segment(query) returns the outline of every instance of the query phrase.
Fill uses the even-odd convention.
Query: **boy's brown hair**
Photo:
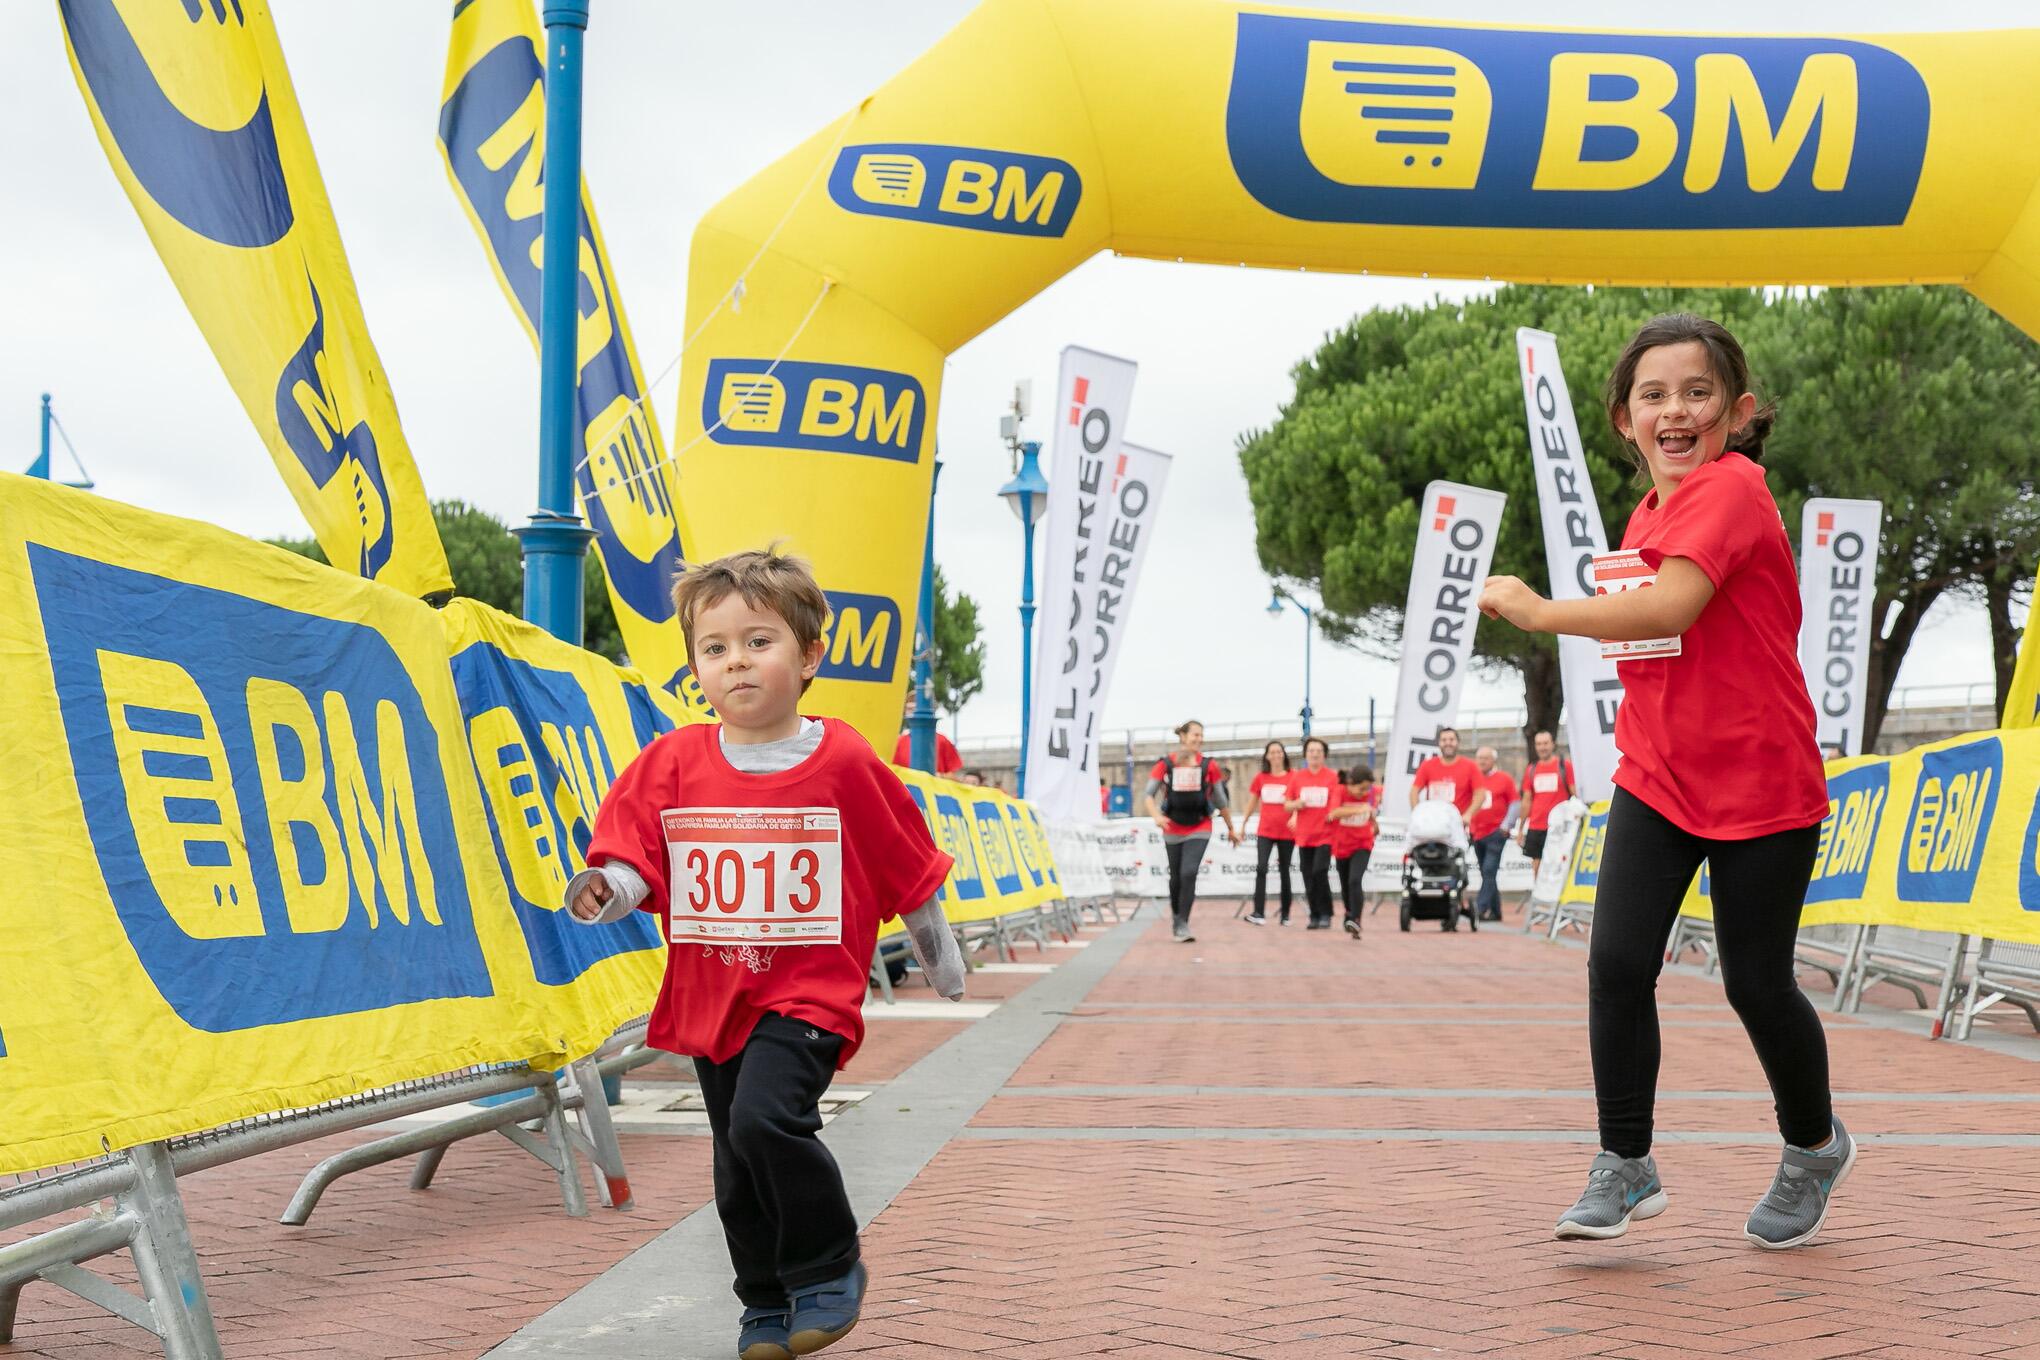
[[[739,594],[748,606],[776,614],[788,625],[802,653],[822,637],[831,616],[827,600],[806,560],[780,552],[776,542],[764,549],[741,551],[712,561],[689,565],[674,584],[672,596],[686,645],[690,666],[696,666],[693,637],[694,622],[700,611],[718,604],[732,594]]]

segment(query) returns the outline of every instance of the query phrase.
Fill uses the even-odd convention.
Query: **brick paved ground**
[[[1401,934],[1376,917],[1365,940],[1235,924],[1216,902],[1200,909],[1201,941],[1179,947],[1153,926],[875,1223],[865,1241],[876,1278],[864,1326],[830,1354],[894,1357],[1508,1356],[1512,1357],[1843,1356],[2040,1358],[2040,1067],[2026,1057],[1926,1039],[1859,1019],[1828,1017],[1841,1112],[1866,1145],[1820,1245],[1784,1256],[1756,1251],[1739,1234],[1776,1160],[1768,1095],[1715,981],[1671,974],[1662,985],[1666,1049],[1659,1153],[1672,1208],[1616,1244],[1556,1244],[1549,1224],[1577,1191],[1592,1146],[1582,952],[1503,931]],[[699,1136],[626,1135],[637,1209],[566,1219],[545,1168],[497,1138],[457,1148],[430,1193],[408,1192],[400,1164],[341,1181],[306,1230],[273,1222],[302,1171],[358,1134],[193,1176],[185,1192],[228,1356],[478,1356],[707,1199],[706,1144]],[[159,1353],[148,1336],[40,1284],[25,1293],[14,1357],[110,1357]],[[844,1085],[877,1089],[965,1026],[963,1021],[879,1020]],[[1012,996],[1040,975],[984,972],[973,986],[978,1000]],[[1023,949],[1022,961],[1066,962],[1077,951]]]

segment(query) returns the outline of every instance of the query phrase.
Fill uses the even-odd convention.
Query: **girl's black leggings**
[[[1735,841],[1702,839],[1677,827],[1624,788],[1615,789],[1598,884],[1589,956],[1589,1031],[1602,1146],[1622,1156],[1639,1158],[1650,1152],[1661,1046],[1654,992],[1666,944],[1684,894],[1703,860],[1710,866],[1715,933],[1728,1000],[1749,1036],[1773,1092],[1779,1130],[1787,1143],[1816,1147],[1833,1133],[1827,1047],[1818,1014],[1798,986],[1794,971],[1795,936],[1818,844],[1818,825]]]
[[[1253,914],[1257,917],[1265,916],[1267,881],[1271,855],[1278,860],[1281,918],[1286,921],[1290,913],[1292,902],[1292,861],[1295,847],[1292,840],[1257,836],[1257,858],[1253,904]]]
[[[1333,910],[1330,883],[1331,859],[1330,844],[1312,846],[1298,846],[1298,852],[1310,921],[1314,924],[1327,924],[1332,920]]]

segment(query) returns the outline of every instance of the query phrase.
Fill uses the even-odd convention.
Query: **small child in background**
[[[841,1340],[858,1320],[866,1282],[854,1216],[839,1167],[820,1139],[819,1099],[862,1042],[864,1002],[879,924],[903,913],[915,955],[940,994],[953,1000],[963,995],[963,961],[936,898],[951,867],[902,782],[848,723],[801,716],[798,704],[822,662],[827,601],[805,562],[764,549],[688,568],[673,590],[690,664],[721,722],[685,726],[656,739],[623,771],[600,806],[585,869],[566,888],[570,914],[590,924],[621,919],[637,908],[660,916],[670,946],[665,974],[649,1023],[649,1045],[693,1058],[712,1133],[715,1199],[735,1270],[741,1360],[790,1360]]]
[[[1344,782],[1328,815],[1332,825],[1331,853],[1340,879],[1345,931],[1356,940],[1362,936],[1363,882],[1375,842],[1381,795],[1370,766],[1356,765],[1343,774]]]

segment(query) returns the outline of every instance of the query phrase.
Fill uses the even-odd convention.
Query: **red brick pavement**
[[[1578,1096],[1144,1094],[1151,1087],[1578,1092],[1585,1087],[1583,953],[1504,932],[1370,931],[1366,939],[1238,926],[1214,903],[1195,946],[1149,931],[974,1121],[875,1222],[865,1244],[876,1278],[864,1325],[832,1354],[928,1358],[1388,1356],[1714,1356],[2040,1359],[2040,1148],[1868,1145],[1820,1245],[1785,1255],[1758,1252],[1739,1237],[1742,1214],[1767,1182],[1775,1156],[1766,1146],[1665,1142],[1659,1153],[1673,1207],[1617,1244],[1556,1244],[1549,1223],[1576,1192],[1589,1149],[1535,1135],[1591,1128],[1591,1103]],[[706,1142],[701,1137],[625,1135],[638,1208],[566,1219],[546,1169],[499,1139],[462,1144],[430,1193],[408,1192],[401,1164],[342,1180],[307,1229],[284,1229],[273,1218],[311,1162],[365,1135],[347,1135],[197,1175],[184,1189],[228,1356],[477,1356],[707,1199]],[[1857,1132],[1920,1135],[2040,1133],[2040,1104],[1907,1100],[1940,1092],[2040,1093],[2040,1068],[2019,1058],[1829,1017],[1838,1085],[1881,1097],[1841,1107]],[[1713,980],[1666,977],[1666,1091],[1760,1092],[1762,1081]],[[40,1284],[24,1294],[17,1344],[0,1357],[112,1357],[160,1353],[147,1335]],[[879,1086],[960,1029],[962,1021],[875,1021],[847,1084]],[[1714,1097],[1663,1101],[1660,1128],[1697,1134],[1763,1131],[1768,1101]],[[978,997],[1013,995],[1035,976],[983,974]],[[1331,1140],[1311,1130],[1404,1130],[1402,1139]],[[1068,1085],[1114,1088],[1115,1094],[1033,1094]],[[1020,956],[1065,963],[1074,950]]]

